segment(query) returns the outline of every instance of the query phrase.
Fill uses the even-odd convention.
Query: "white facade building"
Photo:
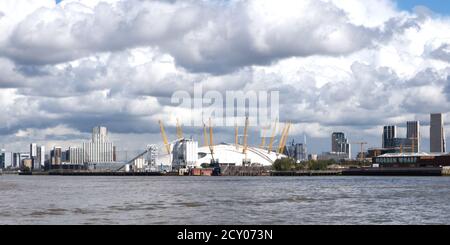
[[[36,155],[37,163],[41,166],[39,167],[44,167],[45,165],[45,146],[38,146],[37,149],[37,157]]]
[[[114,146],[112,142],[108,142],[108,133],[106,127],[94,127],[92,137],[92,142],[87,142],[83,143],[84,162],[89,163],[109,163],[114,162]]]
[[[72,164],[76,164],[80,165],[84,163],[84,152],[83,148],[75,147],[70,147],[69,150],[69,163]]]

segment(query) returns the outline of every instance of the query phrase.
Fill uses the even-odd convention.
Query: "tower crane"
[[[364,145],[366,145],[369,143],[365,142],[353,142],[349,144],[360,145],[360,161],[363,162],[364,160]]]

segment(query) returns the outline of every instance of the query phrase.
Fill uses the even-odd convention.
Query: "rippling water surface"
[[[438,177],[408,178],[392,177],[81,177],[19,176],[5,175],[0,177],[0,224],[450,224],[450,178]]]

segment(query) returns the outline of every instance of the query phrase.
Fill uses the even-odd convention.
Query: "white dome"
[[[245,157],[243,153],[243,146],[240,145],[237,149],[235,145],[227,144],[222,144],[218,145],[215,145],[213,154],[215,159],[218,159],[220,164],[234,164],[237,166],[241,166]],[[258,164],[264,166],[271,166],[276,159],[287,157],[284,155],[273,152],[268,153],[268,150],[254,147],[248,147],[247,153],[247,157],[251,162],[251,164]],[[210,164],[212,159],[211,154],[209,147],[198,147],[199,158],[195,166],[199,167],[203,164]]]

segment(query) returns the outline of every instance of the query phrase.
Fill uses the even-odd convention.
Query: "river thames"
[[[156,225],[169,224],[338,224],[450,224],[450,178],[442,177],[79,177],[2,175],[0,179],[0,224],[152,224]]]

